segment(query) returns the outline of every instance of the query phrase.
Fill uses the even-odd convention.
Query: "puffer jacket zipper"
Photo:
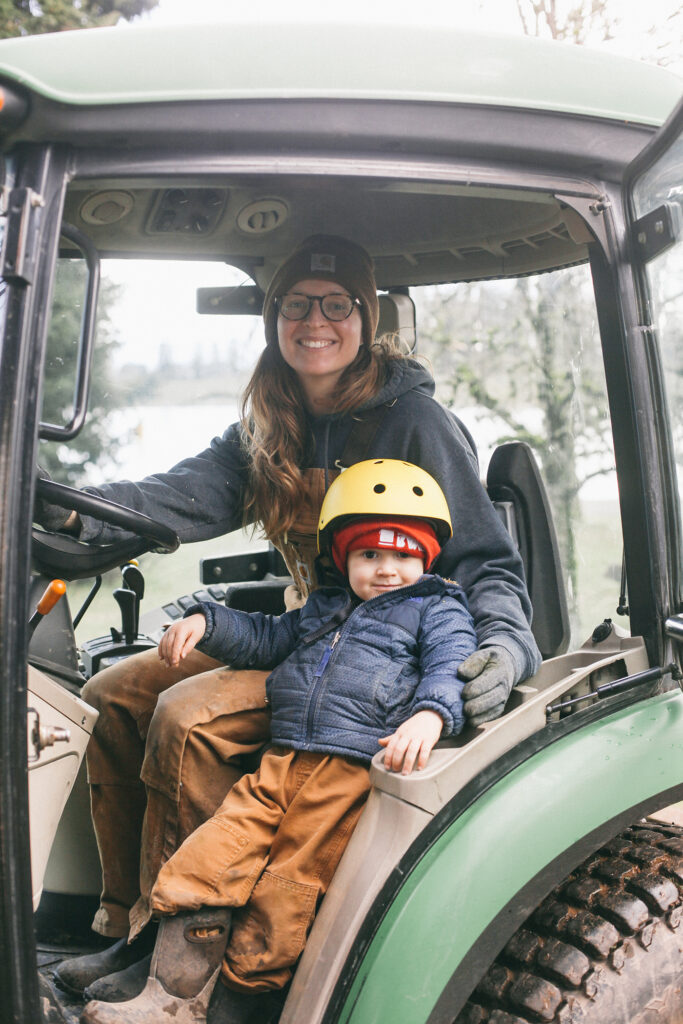
[[[387,594],[382,594],[363,602],[351,610],[340,629],[336,633],[331,643],[325,647],[319,663],[313,676],[313,686],[309,695],[308,704],[306,734],[306,743],[311,742],[314,723],[322,687],[322,680],[342,636],[348,632],[349,624],[355,612],[375,602],[390,598],[395,592],[400,591],[402,600],[412,592],[420,588],[422,577],[417,582],[406,587],[401,587],[391,591]],[[315,632],[320,635],[321,630]]]
[[[341,630],[338,630],[332,640],[331,644],[327,645],[324,650],[317,668],[314,674],[314,682],[312,691],[310,695],[309,700],[307,719],[307,740],[311,740],[314,721],[317,708],[317,697],[320,692],[320,682],[335,648],[338,643],[341,636]]]

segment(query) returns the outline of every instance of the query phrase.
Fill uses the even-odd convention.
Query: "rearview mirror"
[[[61,230],[61,236],[70,243],[69,255],[60,266],[64,275],[57,274],[57,287],[52,307],[52,317],[48,338],[48,354],[50,347],[50,334],[61,326],[55,322],[55,316],[63,317],[76,312],[82,307],[75,364],[72,414],[68,422],[64,424],[41,422],[39,426],[40,439],[67,441],[77,436],[83,426],[87,409],[93,348],[95,336],[96,314],[99,289],[100,269],[99,254],[88,238],[73,226],[64,223]],[[63,281],[65,297],[60,311],[59,307],[59,285]],[[71,257],[73,246],[80,252],[80,257]],[[71,324],[66,321],[66,331],[71,330]]]

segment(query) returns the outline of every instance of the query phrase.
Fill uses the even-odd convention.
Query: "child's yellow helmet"
[[[371,517],[378,516],[387,518],[410,517],[426,520],[433,526],[440,544],[444,544],[452,535],[452,524],[447,501],[438,483],[429,473],[411,463],[392,459],[373,459],[357,463],[344,470],[331,484],[324,497],[318,524],[318,550],[322,553],[329,552],[333,533],[352,517]]]

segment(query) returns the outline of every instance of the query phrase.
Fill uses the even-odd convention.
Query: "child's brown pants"
[[[303,949],[318,903],[326,890],[358,820],[370,788],[368,768],[365,764],[338,756],[273,748],[266,753],[257,772],[242,778],[228,794],[216,813],[193,833],[161,868],[149,900],[152,912],[166,914],[207,906],[237,906],[223,968],[223,978],[230,987],[256,992],[285,986]],[[210,873],[198,875],[196,865],[213,865]],[[147,917],[138,905],[131,916]]]
[[[265,705],[265,671],[234,671],[195,650],[174,670],[162,664],[155,648],[125,660],[95,675],[83,688],[83,698],[101,713],[86,752],[93,818],[102,865],[103,887],[100,906],[93,924],[94,930],[109,937],[127,936],[130,926],[129,912],[140,896],[148,896],[162,864],[175,852],[185,838],[212,815],[243,771],[241,756],[258,750],[270,737],[270,716]]]

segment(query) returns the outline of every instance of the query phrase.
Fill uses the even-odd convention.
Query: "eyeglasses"
[[[360,300],[344,293],[332,293],[322,296],[314,296],[297,293],[290,293],[274,301],[278,312],[286,319],[292,321],[299,321],[305,319],[309,314],[314,302],[318,302],[323,316],[330,321],[339,322],[348,318],[356,307],[362,306]]]

